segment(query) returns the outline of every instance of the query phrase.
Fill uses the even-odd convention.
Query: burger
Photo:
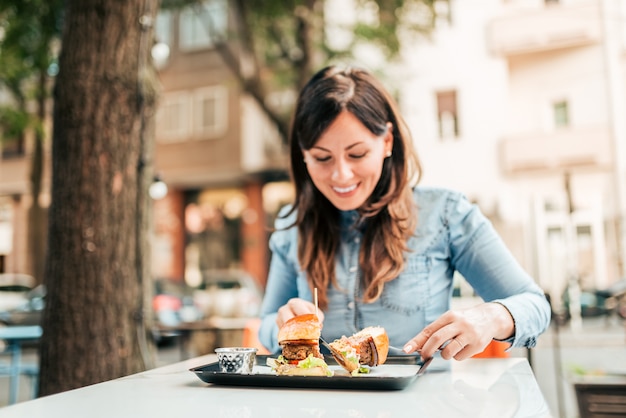
[[[339,339],[335,340],[329,344],[333,354],[335,357],[339,356],[338,363],[350,373],[355,374],[361,371],[362,367],[366,365],[372,367],[385,363],[388,354],[389,346],[389,338],[384,328],[377,326],[372,326],[363,329],[349,337],[343,336]]]
[[[276,360],[271,358],[267,360],[269,366],[279,375],[320,376],[332,376],[333,372],[329,369],[319,348],[319,340],[321,336],[321,324],[318,317],[313,314],[306,314],[293,317],[282,325],[278,333],[278,342],[281,347],[282,353]]]

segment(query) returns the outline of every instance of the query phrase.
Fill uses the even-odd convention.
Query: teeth
[[[356,188],[356,185],[354,185],[347,187],[343,188],[337,187],[333,187],[333,189],[339,193],[346,193],[350,192]]]

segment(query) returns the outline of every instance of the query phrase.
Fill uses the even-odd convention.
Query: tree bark
[[[48,290],[43,322],[44,332],[40,346],[40,396],[85,386],[141,371],[152,366],[154,351],[145,325],[151,282],[148,273],[148,186],[152,177],[151,158],[154,129],[153,116],[156,94],[156,77],[149,57],[153,36],[152,24],[158,7],[158,0],[68,0],[55,96],[52,160],[52,200],[49,212],[48,249],[44,281]]]
[[[45,72],[41,71],[38,76],[38,88],[36,96],[38,125],[35,129],[33,152],[31,163],[30,177],[31,193],[32,200],[28,215],[29,219],[29,237],[28,242],[31,268],[31,272],[34,277],[37,284],[41,284],[43,281],[46,246],[46,219],[47,213],[46,209],[41,206],[40,199],[43,181],[44,165],[44,136],[43,125],[46,114],[46,85],[47,81]]]

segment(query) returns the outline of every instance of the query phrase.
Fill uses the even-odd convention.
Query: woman
[[[483,351],[493,339],[510,342],[513,347],[534,347],[537,338],[549,325],[550,307],[541,290],[515,260],[485,217],[459,193],[443,189],[415,187],[421,171],[409,132],[393,99],[373,76],[362,70],[327,67],[312,77],[299,96],[290,135],[291,170],[296,192],[294,204],[280,212],[270,243],[272,257],[265,295],[261,310],[260,340],[269,350],[278,351],[277,330],[287,320],[296,315],[314,312],[313,289],[317,289],[324,339],[331,340],[350,334],[370,325],[381,325],[388,331],[391,346],[402,346],[407,354],[421,349],[422,356],[429,357],[443,345],[442,358],[463,360]],[[454,271],[460,272],[485,302],[468,309],[450,311]]]

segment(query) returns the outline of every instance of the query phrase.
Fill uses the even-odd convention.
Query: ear
[[[393,125],[391,122],[387,122],[387,132],[383,138],[385,154],[388,156],[390,156],[393,150]]]

